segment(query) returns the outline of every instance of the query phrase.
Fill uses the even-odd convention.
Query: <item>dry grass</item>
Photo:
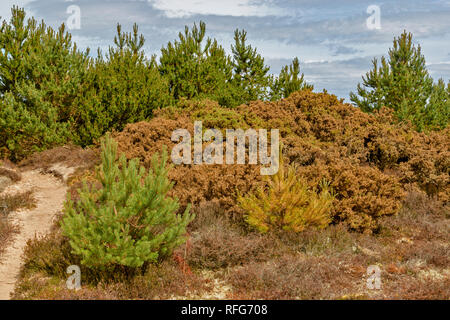
[[[5,167],[0,167],[0,176],[5,176],[12,180],[10,181],[17,182],[21,180],[21,176],[19,172],[15,170],[10,169]]]
[[[450,299],[450,261],[449,234],[450,230],[448,210],[438,200],[430,198],[417,190],[410,189],[400,213],[396,216],[382,219],[380,228],[376,234],[362,234],[348,231],[343,225],[336,225],[324,230],[308,230],[299,234],[285,233],[278,236],[279,241],[273,244],[280,255],[275,255],[265,261],[252,261],[241,266],[224,269],[218,276],[232,287],[232,293],[228,298],[241,299],[445,299]],[[366,273],[368,265],[378,265],[381,270],[382,290],[372,290],[367,288],[366,283],[367,277]]]
[[[314,257],[306,257],[301,254],[295,255],[284,255],[276,259],[262,263],[252,262],[240,268],[236,268],[228,272],[225,279],[233,286],[235,298],[256,299],[331,299],[339,297],[348,292],[352,292],[348,288],[353,285],[351,284],[360,280],[355,276],[344,272],[344,268],[336,258]]]
[[[0,215],[0,255],[1,255],[10,241],[13,235],[18,232],[18,228],[7,220],[8,219]]]
[[[54,164],[58,163],[63,164],[69,167],[74,167],[86,169],[92,169],[95,165],[99,163],[99,150],[94,148],[84,149],[78,146],[71,145],[67,145],[32,154],[31,156],[21,161],[19,165],[23,170],[39,169],[45,172]]]
[[[83,290],[72,291],[65,288],[66,271],[67,265],[80,263],[71,254],[67,240],[58,235],[58,227],[53,227],[51,236],[30,242],[25,253],[26,261],[14,298],[22,299],[133,299],[214,298],[213,292],[226,288],[223,297],[231,299],[450,299],[450,282],[448,235],[448,213],[441,203],[411,189],[408,194],[402,210],[397,216],[382,219],[380,229],[375,234],[363,234],[349,231],[344,224],[333,225],[323,230],[308,229],[301,233],[257,234],[248,231],[245,226],[227,218],[218,202],[205,203],[196,209],[196,218],[189,228],[189,243],[175,252],[174,258],[159,265],[152,265],[142,274],[135,274],[127,278],[120,277],[106,281],[82,267]],[[381,290],[369,290],[366,285],[367,269],[371,265],[380,265],[382,286]]]
[[[189,242],[178,250],[178,255],[185,255],[186,260],[190,266],[199,269],[208,269],[215,270],[243,264],[253,261],[264,261],[271,258],[274,253],[272,250],[271,239],[255,233],[248,233],[237,225],[232,223],[220,208],[217,202],[205,203],[196,210],[196,218],[189,228],[190,235]]]
[[[170,299],[175,296],[184,296],[194,293],[200,293],[208,289],[211,285],[196,274],[185,274],[179,267],[175,261],[167,261],[159,265],[151,265],[145,274],[136,276],[128,280],[118,281],[100,282],[96,284],[90,283],[86,283],[83,271],[81,272],[82,289],[78,291],[67,289],[64,278],[54,276],[50,276],[45,272],[36,272],[23,275],[14,292],[13,299],[40,299],[63,300],[82,300],[125,299],[143,299],[147,300],[158,299]]]
[[[213,298],[218,296],[233,299],[450,299],[450,250],[449,246],[450,232],[449,207],[445,202],[427,194],[413,185],[408,187],[402,207],[397,215],[381,217],[378,221],[378,227],[371,233],[351,232],[345,223],[335,223],[322,230],[307,229],[299,233],[274,231],[263,235],[251,231],[242,219],[234,219],[227,214],[227,208],[220,199],[200,203],[193,207],[197,218],[188,226],[189,240],[185,245],[177,249],[172,258],[158,265],[149,265],[147,269],[128,273],[130,270],[107,270],[95,273],[80,264],[79,258],[72,255],[68,240],[60,235],[58,220],[47,237],[30,241],[25,252],[25,261],[14,297],[20,299],[134,299]],[[67,267],[73,264],[81,265],[82,272],[82,289],[78,291],[68,290],[65,285]],[[367,269],[369,265],[378,265],[381,270],[382,290],[371,290],[366,287]],[[78,171],[70,181],[72,192],[80,185],[81,176],[90,178],[90,170]],[[8,199],[11,207],[21,202]],[[220,295],[213,294],[226,288]]]
[[[35,200],[33,197],[33,190],[23,192],[19,193],[10,195],[11,194],[0,195],[0,215],[7,216],[11,212],[16,210],[20,208],[25,208],[32,209],[35,205]]]
[[[8,214],[20,208],[32,208],[35,204],[35,200],[32,195],[32,191],[28,191],[12,195],[0,195],[0,254],[2,253],[10,241],[13,235],[18,232],[18,227],[10,222],[8,218]]]

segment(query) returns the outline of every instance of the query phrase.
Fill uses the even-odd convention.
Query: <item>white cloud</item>
[[[235,0],[220,1],[208,0],[147,0],[154,8],[164,11],[167,16],[171,18],[187,17],[195,14],[206,15],[233,16],[257,16],[259,17],[272,15],[279,16],[288,14],[287,12],[267,1]]]
[[[9,20],[11,16],[11,8],[15,5],[22,7],[26,6],[27,4],[31,2],[31,0],[1,0],[0,5],[0,15],[3,21],[4,20]]]
[[[381,30],[368,30],[366,26],[366,8],[373,0],[194,0],[73,0],[82,9],[82,28],[72,32],[74,41],[81,47],[91,47],[93,55],[100,46],[104,52],[114,37],[116,23],[120,21],[125,31],[130,31],[133,22],[137,22],[146,39],[145,51],[148,55],[159,53],[159,49],[177,37],[178,32],[200,20],[206,21],[208,36],[217,38],[229,54],[233,38],[233,32],[236,28],[248,30],[248,42],[259,50],[274,74],[278,73],[282,66],[288,64],[297,56],[301,61],[301,66],[307,80],[315,84],[318,90],[325,88],[339,96],[347,98],[349,91],[354,90],[362,75],[370,69],[372,58],[387,54],[394,36],[398,36],[404,29],[414,33],[414,43],[420,43],[432,78],[450,79],[450,22],[449,17],[450,9],[448,0],[412,0],[379,1],[381,9]],[[48,24],[56,28],[67,19],[66,9],[68,4],[65,0],[0,0],[0,14],[3,18],[10,13],[10,7],[15,3],[26,8],[28,16],[34,15],[39,21],[43,17]]]

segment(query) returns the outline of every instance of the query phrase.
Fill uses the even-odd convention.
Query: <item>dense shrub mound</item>
[[[173,195],[178,196],[183,210],[189,202],[195,205],[203,202],[216,199],[231,214],[231,208],[238,209],[235,205],[235,198],[236,189],[246,193],[253,187],[248,181],[259,182],[259,166],[253,165],[224,165],[176,165],[169,173],[169,177],[174,183]],[[142,122],[126,126],[124,131],[120,133],[115,137],[119,144],[119,152],[125,153],[128,158],[139,158],[147,168],[150,164],[152,154],[162,149],[163,145],[167,145],[170,151],[175,144],[171,139],[172,132],[177,129],[184,128],[190,131],[193,138],[193,122],[188,118],[183,116],[175,120],[157,117],[148,122]]]
[[[201,102],[181,101],[178,106],[159,110],[151,121],[127,125],[123,131],[115,135],[121,152],[125,153],[129,159],[139,157],[147,167],[154,152],[161,151],[164,144],[170,149],[176,144],[170,140],[173,130],[181,128],[190,130],[193,142],[193,121],[203,120],[203,131],[207,128],[254,128],[279,129],[283,146],[283,154],[286,164],[296,164],[299,178],[305,178],[310,186],[318,188],[323,179],[329,182],[336,195],[332,213],[334,221],[343,221],[353,229],[363,231],[377,229],[377,217],[395,214],[400,210],[406,185],[412,184],[439,199],[447,206],[450,199],[450,129],[427,134],[416,132],[409,124],[396,124],[392,111],[384,108],[372,114],[367,114],[327,93],[314,93],[308,90],[294,92],[289,98],[274,102],[254,102],[231,109],[222,108],[217,103],[206,100]],[[242,213],[236,205],[236,192],[247,193],[264,184],[258,165],[176,165],[169,174],[169,178],[176,181],[173,191],[184,205],[190,202],[196,205],[203,201],[218,200],[227,212],[238,216]]]

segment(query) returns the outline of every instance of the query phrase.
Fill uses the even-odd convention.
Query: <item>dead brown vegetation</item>
[[[63,146],[54,148],[32,154],[31,156],[21,161],[18,165],[24,170],[39,169],[45,172],[54,164],[58,163],[67,165],[69,167],[76,167],[80,169],[92,169],[95,165],[99,163],[99,152],[97,148],[88,148],[84,149],[78,146],[72,145]]]
[[[9,243],[12,238],[14,234],[18,232],[18,226],[12,223],[8,218],[8,214],[20,208],[32,208],[35,204],[35,200],[33,197],[33,191],[27,191],[11,195],[7,194],[0,195],[0,255]]]
[[[193,121],[202,119],[204,128],[279,128],[283,144],[283,153],[288,162],[299,164],[298,175],[306,178],[312,187],[317,187],[323,178],[330,182],[337,195],[333,211],[334,222],[346,222],[351,229],[370,232],[377,229],[379,217],[399,213],[407,185],[413,185],[424,191],[430,196],[439,198],[444,206],[448,205],[450,192],[449,164],[450,154],[450,130],[428,134],[418,133],[408,125],[395,123],[392,112],[384,108],[376,114],[367,114],[350,105],[341,103],[335,96],[324,93],[313,93],[309,91],[302,91],[292,94],[289,98],[276,102],[255,102],[232,109],[221,108],[217,103],[209,101],[187,103],[178,108],[169,108],[159,111],[152,121],[127,125],[123,132],[116,134],[120,150],[130,158],[138,157],[147,165],[152,154],[166,144],[170,150],[175,144],[170,139],[174,129],[185,128],[193,134]],[[236,190],[244,194],[255,190],[258,185],[264,185],[257,165],[177,165],[171,171],[169,177],[175,181],[174,194],[180,198],[182,204],[192,203],[197,205],[204,201],[217,200],[227,213],[236,216],[243,215],[236,205]]]

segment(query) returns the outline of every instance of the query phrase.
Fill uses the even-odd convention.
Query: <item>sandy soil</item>
[[[22,254],[28,240],[37,237],[44,235],[48,232],[52,224],[54,216],[62,209],[66,194],[67,189],[65,185],[61,180],[50,174],[42,174],[37,170],[27,171],[22,173],[22,180],[4,190],[8,193],[23,192],[31,189],[34,190],[33,196],[36,198],[36,207],[33,209],[24,209],[18,210],[9,214],[9,219],[15,224],[19,225],[19,232],[5,251],[0,257],[0,300],[5,300],[10,299],[10,294],[13,290],[22,262]]]

